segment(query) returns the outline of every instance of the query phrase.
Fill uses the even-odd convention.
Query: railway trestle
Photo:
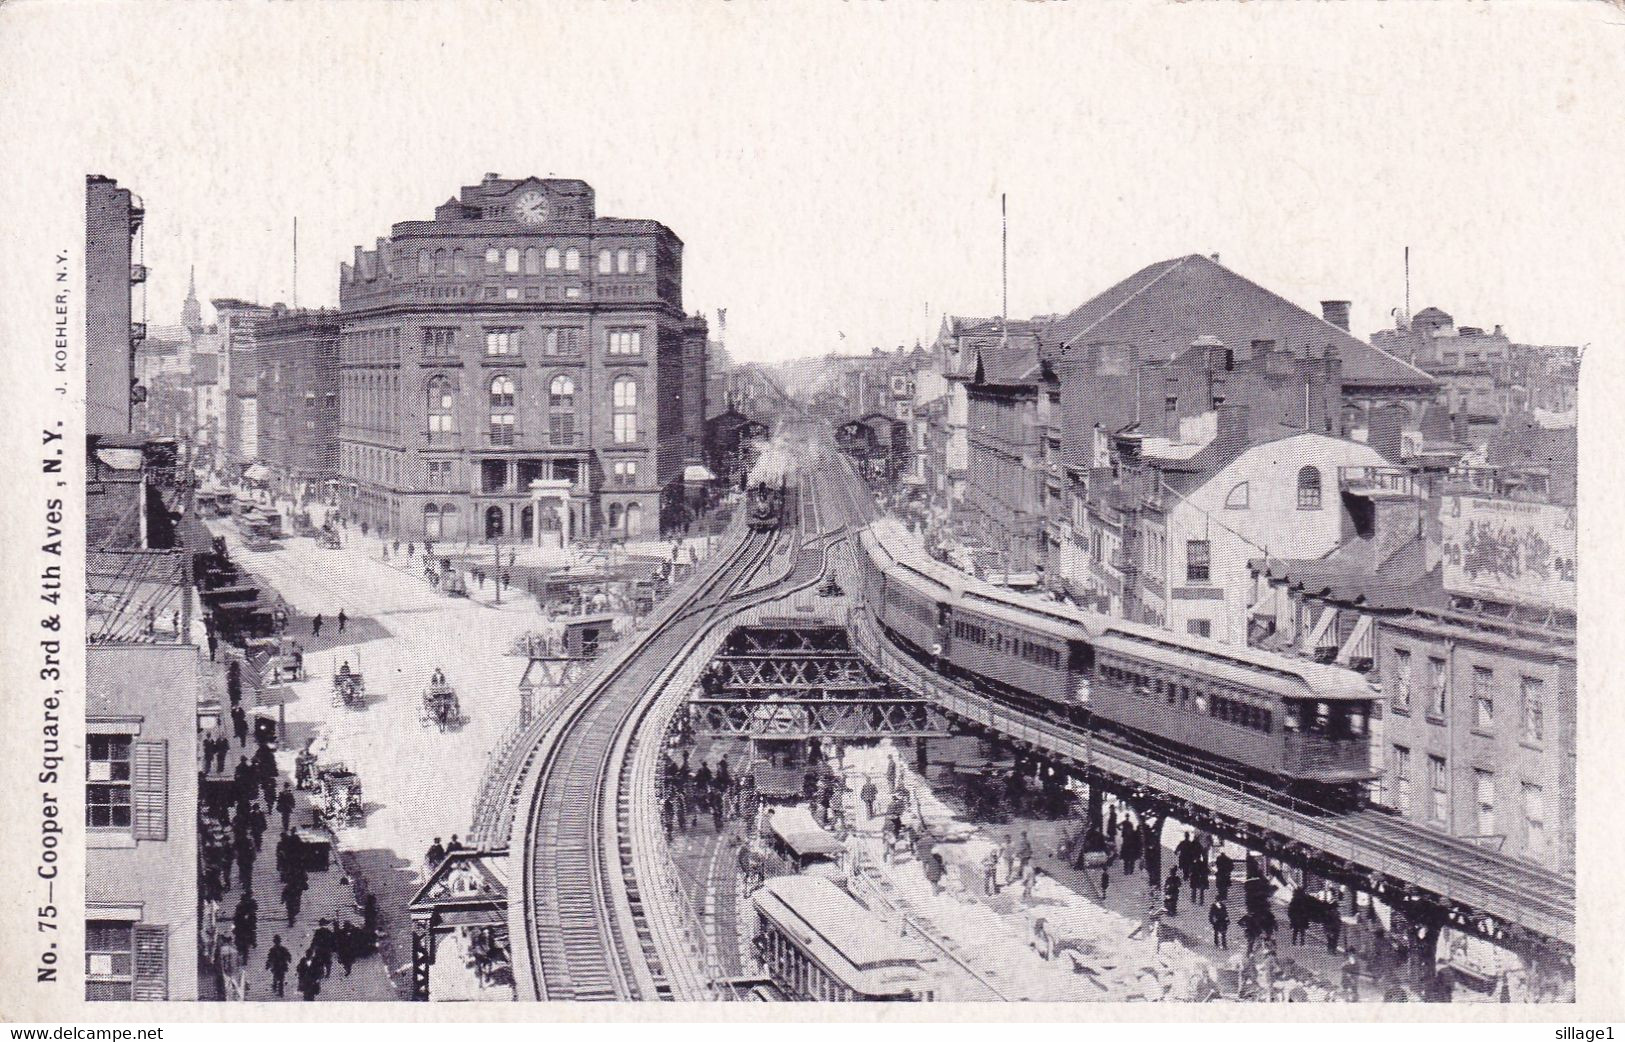
[[[732,632],[703,674],[698,689],[688,701],[688,724],[693,733],[707,736],[786,740],[817,738],[853,739],[942,737],[950,733],[947,715],[930,700],[896,692],[877,677],[849,645],[844,626],[827,620],[784,618],[743,626]]]

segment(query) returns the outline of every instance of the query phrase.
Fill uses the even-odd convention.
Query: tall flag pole
[[[1001,346],[1008,348],[1008,225],[1006,195],[1001,192],[1001,292],[1002,296],[1001,309]]]

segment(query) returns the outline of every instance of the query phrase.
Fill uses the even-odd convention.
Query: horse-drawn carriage
[[[364,804],[360,779],[342,763],[333,763],[316,769],[314,805],[323,822],[332,830],[360,824],[364,816]]]
[[[352,708],[360,708],[366,705],[366,689],[363,674],[358,670],[351,670],[349,663],[345,661],[334,675],[332,683],[332,705],[342,705]]]
[[[330,527],[324,527],[316,536],[316,540],[319,547],[327,549],[339,549],[341,545],[338,532]]]
[[[274,684],[299,681],[305,679],[305,672],[302,646],[299,642],[280,638],[271,643],[270,652],[262,670],[267,684]],[[278,614],[274,610],[273,619]]]
[[[459,727],[467,720],[462,714],[458,697],[455,690],[449,683],[441,670],[436,669],[424,691],[419,717],[420,725],[426,727],[432,724],[437,726],[442,732]]]

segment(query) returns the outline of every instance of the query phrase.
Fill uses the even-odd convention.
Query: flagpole
[[[1008,225],[1006,195],[1001,192],[1001,346],[1008,348]]]

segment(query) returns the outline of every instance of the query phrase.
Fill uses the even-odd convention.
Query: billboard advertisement
[[[1442,512],[1444,585],[1451,593],[1497,601],[1572,611],[1575,607],[1576,557],[1576,515],[1573,507],[1470,495],[1446,496]]]

